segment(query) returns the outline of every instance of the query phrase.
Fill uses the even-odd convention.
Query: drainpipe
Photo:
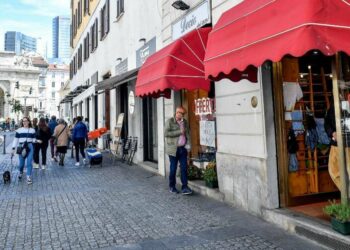
[[[333,79],[332,77],[334,102],[335,114],[337,137],[337,144],[339,155],[340,180],[341,196],[341,203],[345,205],[349,204],[348,187],[349,186],[347,174],[346,164],[344,154],[344,148],[341,125],[341,114],[340,110],[339,91],[338,81],[339,77],[339,62],[340,56],[338,52],[332,62],[332,71]]]

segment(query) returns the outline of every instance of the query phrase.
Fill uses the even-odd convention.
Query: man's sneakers
[[[77,162],[76,161],[75,166],[80,166],[80,164],[81,163]]]
[[[184,195],[188,195],[192,194],[192,190],[190,188],[186,187],[182,189],[182,194]]]
[[[33,163],[33,168],[35,169],[39,169],[39,164],[35,163]]]
[[[28,185],[32,184],[32,180],[30,176],[27,176],[27,183]]]
[[[23,175],[23,173],[21,171],[18,176],[18,179],[21,180]]]
[[[180,192],[175,188],[177,187],[170,187],[169,192],[177,194]]]
[[[42,170],[45,170],[47,168],[45,167],[47,166],[43,165],[41,166]]]
[[[183,187],[181,192],[183,195],[188,195],[192,194],[192,190],[190,188],[186,187],[184,189]],[[170,187],[169,192],[176,194],[180,193],[176,188],[177,187]]]

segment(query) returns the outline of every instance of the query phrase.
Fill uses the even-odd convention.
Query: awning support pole
[[[342,134],[341,121],[341,113],[340,109],[339,90],[338,82],[339,78],[339,62],[340,56],[338,52],[332,61],[332,71],[333,79],[332,77],[333,88],[334,104],[335,112],[335,116],[337,136],[337,144],[339,155],[339,163],[340,179],[341,203],[346,205],[349,204],[348,188],[349,184],[348,179],[344,154],[344,147]]]

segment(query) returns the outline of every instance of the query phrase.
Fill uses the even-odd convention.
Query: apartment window
[[[55,99],[55,92],[53,90],[52,94],[52,98]]]
[[[90,30],[91,36],[91,52],[92,52],[97,48],[98,44],[98,20],[96,17],[95,21]]]
[[[84,39],[84,61],[86,61],[89,57],[90,48],[89,47],[90,43],[88,42],[90,42],[89,33],[87,33],[86,37]]]
[[[82,65],[82,45],[80,44],[78,51],[78,68],[80,69]]]
[[[117,20],[124,12],[124,0],[117,0]]]
[[[78,24],[79,28],[82,22],[82,4],[80,0],[78,3]]]
[[[84,0],[84,17],[86,14],[90,15],[90,8],[89,10],[90,5],[89,4],[90,0]]]
[[[40,102],[39,105],[40,109],[42,109],[42,102]]]
[[[55,82],[52,82],[52,88],[55,88]]]
[[[108,33],[109,31],[109,0],[107,0],[105,4],[102,8],[100,12],[101,28],[100,30],[101,34],[100,39],[103,40]]]
[[[53,71],[52,76],[52,78],[55,78],[55,73]]]
[[[61,82],[61,87],[65,86],[64,85],[64,82]]]

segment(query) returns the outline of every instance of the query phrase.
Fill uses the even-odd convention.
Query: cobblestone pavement
[[[118,161],[114,164],[106,160],[102,168],[98,167],[89,168],[85,166],[76,167],[69,156],[64,167],[60,167],[55,163],[50,161],[46,170],[33,170],[33,185],[27,185],[25,181],[17,181],[18,172],[14,166],[12,170],[12,184],[4,184],[0,180],[0,249],[168,249],[321,249],[316,244],[292,235],[240,210],[199,195],[185,196],[168,192],[166,179],[146,171],[135,165],[131,166],[122,164]],[[0,155],[0,173],[11,168],[10,155]],[[18,164],[15,158],[14,165]]]

